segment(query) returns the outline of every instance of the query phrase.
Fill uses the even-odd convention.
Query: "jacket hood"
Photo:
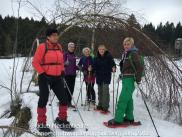
[[[135,46],[127,50],[127,52],[138,51],[138,47],[137,49]]]

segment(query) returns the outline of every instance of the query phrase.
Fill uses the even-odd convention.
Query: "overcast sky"
[[[174,22],[175,24],[180,21],[181,23],[182,21],[182,0],[126,0],[126,2],[123,6],[129,9],[130,12],[137,13],[140,17],[140,15],[146,19],[145,23],[147,23],[152,22],[155,26],[161,22],[166,23],[166,21]],[[18,16],[17,15],[17,4],[15,1],[17,0],[1,0],[0,9],[0,13],[3,17],[9,14],[10,15]],[[45,8],[52,8],[53,2],[55,0],[31,0],[34,4],[39,5],[40,9],[43,8],[42,11]],[[22,7],[20,11],[20,16],[24,17],[28,16],[29,17],[35,17],[34,10],[29,8],[28,9],[26,5],[23,5],[23,9]],[[12,6],[11,1],[14,1],[14,3]],[[139,19],[139,21],[142,20],[143,22],[143,19]]]

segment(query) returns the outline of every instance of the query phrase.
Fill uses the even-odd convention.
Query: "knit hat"
[[[55,28],[48,28],[46,31],[46,37],[50,36],[54,33],[58,33],[58,30]]]

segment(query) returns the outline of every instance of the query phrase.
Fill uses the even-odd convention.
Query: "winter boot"
[[[75,128],[71,126],[69,122],[65,119],[66,120],[61,120],[57,117],[55,121],[55,123],[61,130],[66,131],[73,131],[74,129]]]
[[[132,124],[133,122],[134,124],[134,119],[132,120],[130,120],[126,117],[124,117],[124,122]]]
[[[122,124],[123,123],[117,122],[113,119],[112,119],[108,121],[108,126],[117,126]]]
[[[103,107],[100,113],[103,114],[108,115],[106,114],[111,113],[107,110],[109,109],[105,109]]]
[[[60,105],[59,107],[59,111],[58,116],[55,121],[55,124],[61,129],[65,131],[73,131],[74,129],[67,120],[67,111],[68,107],[65,105]]]
[[[101,111],[102,109],[102,107],[100,106],[96,106],[95,110],[97,111]]]
[[[50,129],[47,125],[42,123],[43,124],[38,124],[37,126],[37,130],[42,133],[49,134],[49,133],[52,134],[52,130],[50,130]]]

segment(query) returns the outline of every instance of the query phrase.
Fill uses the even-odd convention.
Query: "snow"
[[[53,124],[54,120],[57,116],[58,110],[57,98],[54,99],[51,106],[48,105],[50,101],[54,95],[52,91],[49,97],[49,101],[47,105],[47,124],[51,127],[51,129],[55,131],[57,137],[62,136],[74,137],[75,136],[82,137],[86,136],[93,137],[99,136],[98,137],[104,136],[105,137],[113,136],[118,137],[135,137],[133,136],[141,137],[145,136],[150,137],[157,137],[156,133],[153,126],[150,118],[144,104],[140,94],[136,89],[133,96],[134,100],[134,109],[135,107],[134,113],[136,121],[140,120],[143,124],[141,126],[115,129],[106,128],[102,123],[109,120],[113,118],[113,85],[111,80],[110,89],[110,109],[111,113],[107,115],[100,114],[100,112],[92,111],[94,110],[88,111],[83,109],[83,106],[81,106],[81,101],[79,99],[78,108],[83,118],[85,125],[84,126],[77,112],[73,111],[70,107],[68,110],[68,119],[73,125],[77,127],[75,132],[64,132],[60,130]],[[174,123],[169,122],[162,119],[158,113],[152,106],[148,104],[150,110],[159,133],[161,137],[181,137],[182,127]],[[36,132],[36,119],[37,115],[36,111],[37,107],[38,97],[35,93],[25,93],[21,94],[22,102],[22,107],[26,106],[30,108],[32,114],[32,118],[29,123],[31,131]],[[7,85],[5,86],[10,86],[10,82],[13,60],[11,59],[6,60],[1,58],[0,63],[0,84]],[[4,98],[0,100],[0,116],[9,108],[10,102],[10,95],[8,90],[1,88],[0,91],[0,96]],[[76,84],[74,93],[73,97],[76,102],[78,95],[80,91],[80,77],[79,73],[76,79]],[[26,91],[32,72],[26,72],[23,84],[23,92],[27,92]],[[17,83],[19,83],[21,78],[21,73],[22,75],[21,69],[23,62],[24,58],[19,58],[18,64],[19,64],[17,71]],[[0,119],[0,125],[6,125],[11,123],[14,118],[9,118],[4,118],[4,117]],[[119,73],[119,69],[118,67],[115,77],[115,87],[114,94],[116,98],[117,80]],[[39,87],[35,87],[32,82],[30,89],[32,91],[37,91]],[[86,88],[84,83],[82,92],[83,94],[83,102],[86,96],[85,91]],[[20,136],[22,137],[33,136],[27,133]],[[181,60],[176,63],[180,66],[182,66],[182,62]],[[97,85],[95,85],[96,96],[97,94]],[[120,81],[119,92],[121,89],[121,83]],[[86,126],[88,129],[88,131],[85,131]],[[0,137],[2,132],[0,128]]]

